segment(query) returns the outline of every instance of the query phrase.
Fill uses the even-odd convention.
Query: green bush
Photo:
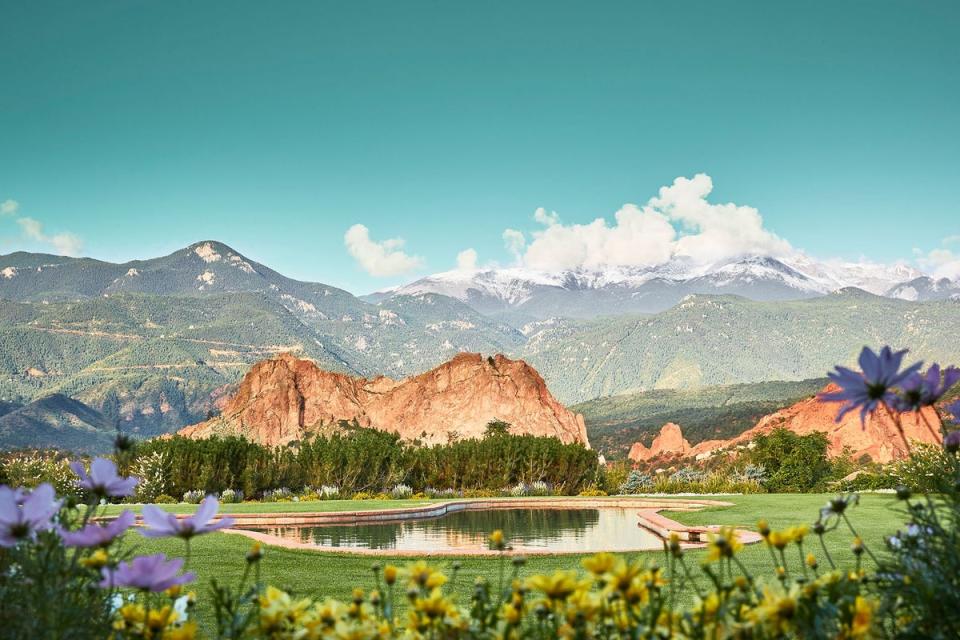
[[[834,478],[834,469],[827,457],[828,441],[825,434],[818,432],[807,435],[799,435],[784,428],[777,428],[767,435],[758,436],[754,441],[754,448],[746,454],[745,461],[757,465],[762,465],[768,475],[763,485],[769,492],[805,492],[825,490],[828,482]]]

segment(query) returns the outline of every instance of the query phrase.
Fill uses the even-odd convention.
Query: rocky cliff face
[[[630,452],[630,460],[645,461],[655,458],[672,456],[689,457],[704,457],[714,451],[747,444],[759,435],[767,434],[780,426],[803,436],[818,431],[825,433],[829,441],[828,455],[836,457],[848,449],[854,459],[865,455],[877,462],[883,463],[907,456],[907,450],[891,416],[883,408],[868,418],[865,425],[861,425],[858,412],[850,412],[839,423],[834,420],[840,406],[836,403],[826,403],[812,397],[763,417],[754,427],[730,440],[712,440],[699,443],[692,447],[683,439],[679,427],[671,423],[665,425],[649,449],[640,443],[635,444]],[[940,419],[931,407],[922,412],[903,414],[902,425],[907,441],[939,444]],[[837,386],[830,384],[823,391],[836,391]]]
[[[219,417],[180,430],[181,435],[198,438],[220,435],[240,435],[267,445],[276,445],[302,439],[324,426],[345,420],[396,433],[406,440],[418,439],[430,444],[447,442],[454,433],[461,438],[481,437],[489,420],[498,419],[512,424],[511,433],[556,437],[565,442],[588,443],[583,418],[565,408],[551,395],[539,373],[522,360],[512,360],[501,355],[487,358],[475,353],[461,353],[449,361],[425,373],[398,381],[383,377],[368,380],[322,370],[311,361],[284,354],[255,364],[243,379],[237,391],[225,404]]]
[[[686,457],[693,450],[690,444],[683,436],[681,427],[674,423],[667,423],[661,429],[649,448],[638,441],[632,446],[628,455],[629,459],[636,461],[645,461],[662,457]]]

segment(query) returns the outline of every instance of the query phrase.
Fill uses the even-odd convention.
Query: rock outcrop
[[[487,358],[475,353],[461,353],[448,362],[422,374],[398,381],[383,377],[366,379],[322,370],[311,361],[284,354],[255,364],[243,379],[234,395],[227,400],[219,416],[181,430],[180,435],[197,438],[219,435],[240,435],[263,444],[276,445],[298,440],[340,421],[355,421],[360,425],[397,433],[405,440],[418,439],[428,444],[447,442],[455,433],[459,438],[482,437],[488,422],[496,418],[511,424],[511,433],[556,437],[565,442],[588,443],[583,417],[564,408],[550,393],[538,372],[522,360],[512,360],[501,355]]]
[[[664,457],[687,457],[693,449],[690,444],[683,436],[681,427],[674,423],[667,423],[661,427],[659,434],[655,437],[649,448],[638,441],[632,446],[628,455],[629,459],[636,461],[644,461]]]
[[[829,440],[828,455],[835,457],[848,450],[854,459],[867,456],[876,462],[884,463],[907,456],[907,449],[891,415],[882,408],[868,418],[862,426],[858,412],[849,412],[839,423],[834,420],[841,405],[821,401],[814,396],[762,417],[755,426],[732,439],[703,441],[691,447],[683,437],[680,427],[668,422],[649,448],[639,443],[634,444],[629,455],[631,460],[640,461],[671,457],[706,457],[712,452],[748,444],[759,435],[768,434],[780,426],[801,435],[817,432],[824,432]],[[904,414],[901,423],[906,439],[911,442],[939,443],[940,420],[933,408],[927,408],[922,412]],[[838,389],[832,383],[822,391],[829,393]]]

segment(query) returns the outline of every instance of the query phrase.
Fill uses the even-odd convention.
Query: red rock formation
[[[690,454],[692,448],[690,444],[683,436],[681,427],[674,423],[665,423],[649,448],[638,442],[633,445],[628,455],[629,459],[636,461],[647,461],[655,458],[675,456],[684,457]]]
[[[780,426],[803,436],[817,431],[825,433],[829,441],[828,455],[835,457],[848,450],[855,459],[865,455],[877,462],[883,463],[907,456],[907,450],[891,416],[883,409],[868,417],[865,426],[861,425],[859,412],[850,412],[838,423],[834,421],[841,404],[824,402],[812,397],[761,418],[756,425],[733,439],[704,441],[692,447],[683,439],[679,427],[671,424],[665,425],[649,450],[638,442],[630,451],[630,459],[640,461],[675,455],[691,457],[708,454],[713,451],[747,444],[759,435],[767,434]],[[903,414],[902,425],[907,441],[939,444],[940,419],[931,407],[921,413]],[[830,392],[838,389],[832,383],[822,391]],[[673,427],[665,439],[664,431],[669,427]],[[661,438],[663,442],[658,448],[658,442]]]
[[[235,394],[226,403],[219,417],[180,430],[181,435],[198,438],[214,435],[240,435],[264,444],[275,445],[302,439],[322,426],[345,420],[397,433],[407,441],[418,438],[427,443],[443,443],[454,432],[463,438],[482,436],[488,422],[496,418],[512,424],[511,433],[556,437],[565,442],[588,442],[582,416],[569,411],[550,394],[538,372],[522,360],[511,360],[501,355],[488,359],[479,354],[461,353],[448,362],[420,375],[397,381],[382,376],[371,380],[321,370],[311,361],[285,354],[255,364],[246,375]]]

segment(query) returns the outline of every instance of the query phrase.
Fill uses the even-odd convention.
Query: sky
[[[438,271],[492,264],[543,268],[652,263],[678,253],[708,259],[739,251],[804,252],[820,259],[907,261],[936,273],[960,272],[960,3],[945,2],[543,2],[501,3],[401,2],[20,2],[0,0],[0,253],[26,249],[120,261],[162,255],[200,240],[216,239],[284,274],[365,293]]]

